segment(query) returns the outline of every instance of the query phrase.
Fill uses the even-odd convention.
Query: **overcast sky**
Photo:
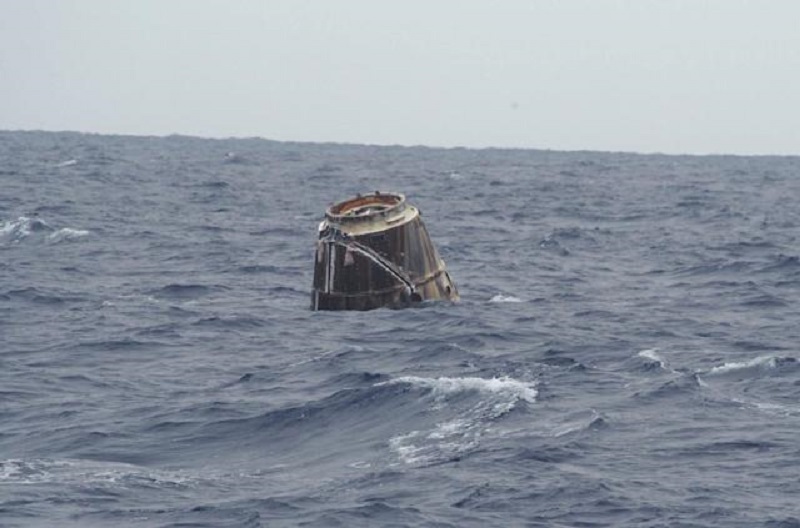
[[[684,153],[800,154],[800,1],[790,0],[495,0],[0,0],[0,129],[35,129],[157,135],[176,133],[214,137],[253,136],[282,140],[443,146],[506,147]]]

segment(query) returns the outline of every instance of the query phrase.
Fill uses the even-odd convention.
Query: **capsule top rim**
[[[375,191],[375,192],[346,199],[330,206],[325,213],[327,219],[338,224],[368,222],[393,216],[403,211],[407,204],[404,195],[400,193]]]

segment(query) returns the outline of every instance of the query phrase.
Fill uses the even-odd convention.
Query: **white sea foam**
[[[0,225],[0,239],[6,239],[11,238],[15,230],[19,228],[12,222],[7,221],[3,221]]]
[[[432,389],[434,396],[440,396],[469,391],[473,391],[508,396],[516,400],[523,400],[531,403],[536,401],[537,393],[534,383],[518,381],[506,376],[498,378],[479,378],[475,377],[455,378],[444,377],[434,378],[428,378],[412,376],[406,376],[379,383],[378,385],[405,383],[425,388]]]
[[[656,363],[663,369],[668,369],[667,363],[658,353],[658,349],[646,349],[646,350],[639,351],[637,355],[642,358]]]
[[[73,240],[81,238],[88,236],[90,232],[86,230],[75,229],[71,228],[62,228],[55,231],[48,236],[48,240],[52,242],[57,242]]]
[[[57,164],[56,166],[59,167],[67,167],[72,166],[77,164],[79,162],[75,159],[71,159]]]
[[[455,378],[444,377],[430,378],[407,376],[376,384],[378,385],[407,384],[429,390],[433,400],[428,411],[440,419],[427,430],[416,430],[399,434],[390,439],[390,448],[404,464],[422,464],[451,459],[475,449],[496,420],[510,412],[521,401],[532,403],[536,401],[537,393],[534,383],[525,382],[506,377],[488,379],[475,377]]]
[[[47,222],[40,218],[34,217],[21,216],[17,220],[0,222],[0,242],[13,243],[17,243],[29,237],[35,233],[41,233],[42,238],[51,243],[55,243],[83,238],[91,233],[89,231],[67,227],[59,229],[54,229]]]
[[[430,458],[424,452],[426,447],[415,443],[415,439],[421,434],[420,431],[411,431],[411,432],[398,435],[390,439],[389,443],[390,447],[397,455],[402,462],[408,464],[414,464],[426,461]]]
[[[788,416],[795,416],[800,414],[800,406],[787,405],[767,402],[757,402],[745,402],[753,406],[757,409],[773,415]]]
[[[29,236],[39,226],[47,226],[43,221],[24,216],[20,216],[17,220],[11,221],[4,221],[0,226],[0,240],[12,242],[17,242]]]
[[[57,463],[53,461],[40,459],[23,460],[21,459],[7,459],[0,462],[0,482],[9,482],[27,484],[41,482],[48,482],[53,480],[53,471],[65,466],[69,465],[67,462]]]
[[[396,436],[390,439],[390,447],[402,463],[410,465],[422,465],[453,458],[477,448],[485,428],[479,427],[477,423],[460,420],[458,424],[445,422],[437,425],[432,432],[414,431]]]
[[[489,302],[500,303],[520,303],[524,301],[517,297],[508,295],[498,294],[491,298]]]
[[[716,375],[739,371],[754,368],[765,368],[770,369],[775,368],[783,361],[795,361],[795,358],[780,358],[773,356],[760,356],[749,361],[737,362],[731,362],[718,366],[712,368],[708,373],[712,375]]]
[[[488,429],[488,424],[475,417],[471,418],[458,418],[436,424],[432,430],[426,431],[413,431],[401,434],[391,438],[389,444],[391,449],[402,463],[412,465],[424,464],[451,459],[474,449],[479,445],[481,438]]]
[[[57,460],[45,459],[10,459],[0,461],[0,483],[28,484],[45,483],[84,483],[118,485],[128,486],[133,485],[186,485],[199,479],[180,471],[164,471],[145,468],[131,464],[72,459]]]
[[[9,460],[0,461],[0,482],[14,479],[21,474],[22,470],[22,461],[15,459],[7,459]]]

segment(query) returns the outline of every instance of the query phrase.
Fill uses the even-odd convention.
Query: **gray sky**
[[[160,135],[175,133],[215,137],[256,136],[280,140],[475,147],[487,146],[687,153],[800,154],[800,1],[790,0],[549,0],[0,0],[0,129],[36,129]]]

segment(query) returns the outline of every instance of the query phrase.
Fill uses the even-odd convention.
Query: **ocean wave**
[[[495,421],[513,410],[520,401],[535,403],[538,393],[533,383],[520,381],[505,377],[488,379],[471,377],[459,378],[430,378],[407,376],[383,382],[376,385],[391,385],[404,384],[427,391],[434,397],[429,411],[442,418],[427,429],[417,429],[394,435],[389,442],[390,448],[404,465],[427,465],[457,460],[476,449]],[[464,402],[458,401],[460,396],[475,396]]]
[[[53,232],[48,236],[48,240],[55,243],[59,242],[68,241],[79,239],[90,235],[90,231],[70,228],[62,228]]]
[[[570,256],[570,250],[562,245],[559,241],[553,234],[549,234],[539,241],[538,246],[542,249],[546,250],[555,254],[559,256]]]
[[[196,187],[214,189],[227,189],[231,185],[227,182],[222,180],[209,180],[209,181],[198,183],[191,186]]]
[[[599,430],[608,427],[608,420],[600,413],[594,409],[589,409],[588,411],[579,413],[561,418],[556,423],[544,427],[548,435],[556,438],[592,430]]]
[[[637,357],[641,358],[647,361],[646,367],[654,367],[663,370],[669,371],[673,370],[669,368],[667,363],[658,353],[658,349],[647,349],[641,351],[637,353]]]
[[[712,376],[729,374],[734,373],[741,373],[747,371],[766,371],[774,369],[778,369],[787,366],[797,366],[798,362],[797,358],[792,357],[768,356],[760,356],[750,360],[738,362],[730,362],[714,367],[707,371],[707,374]]]
[[[41,239],[49,243],[56,243],[75,240],[83,238],[91,233],[87,230],[66,227],[57,229],[53,227],[44,220],[37,217],[33,217],[21,216],[15,220],[3,221],[0,225],[0,243],[4,243],[8,244],[21,242],[22,240],[30,238],[38,234],[42,235]]]
[[[696,375],[683,373],[666,381],[662,382],[655,386],[642,389],[635,392],[632,396],[647,401],[658,401],[666,399],[678,398],[682,398],[696,394],[699,389],[703,386],[703,381]]]
[[[0,484],[44,484],[110,486],[127,488],[138,487],[153,487],[161,489],[168,487],[189,487],[201,480],[196,476],[190,475],[185,472],[159,470],[118,462],[95,461],[82,459],[37,459],[8,459],[0,461]]]
[[[783,417],[795,416],[800,415],[800,405],[790,404],[782,404],[778,403],[749,400],[740,400],[740,403],[751,407],[770,415],[775,415]]]
[[[165,298],[175,300],[183,300],[196,299],[207,295],[212,292],[212,287],[199,284],[185,284],[173,283],[157,289],[147,292],[156,298]]]
[[[39,232],[46,232],[53,231],[53,228],[47,224],[43,219],[22,216],[14,220],[3,221],[0,225],[0,241],[11,242],[17,242],[28,237],[34,233]]]
[[[741,306],[752,308],[782,308],[790,305],[790,302],[776,295],[765,293],[743,298],[738,304]]]
[[[238,267],[238,271],[242,273],[250,274],[271,273],[280,273],[282,270],[276,266],[268,265],[259,265],[246,265]]]
[[[455,378],[442,377],[438,378],[430,378],[411,376],[404,376],[380,383],[381,385],[400,384],[407,384],[429,390],[437,397],[444,397],[458,393],[471,392],[476,392],[510,397],[514,400],[521,400],[531,403],[535,402],[538,394],[534,383],[518,381],[508,377],[492,378],[479,378],[475,377]]]
[[[572,357],[559,355],[554,352],[550,352],[547,356],[539,360],[539,363],[551,367],[562,368],[570,370],[586,370],[587,367]]]
[[[489,302],[498,303],[520,303],[524,301],[517,297],[510,295],[497,294],[490,299]]]
[[[266,326],[267,321],[261,318],[242,315],[230,315],[222,317],[216,316],[202,318],[194,322],[193,326],[215,327],[220,329],[233,328],[254,328]]]
[[[779,254],[771,258],[773,262],[758,271],[764,272],[785,271],[795,271],[800,269],[800,256]]]
[[[58,292],[53,290],[45,290],[33,287],[10,290],[3,294],[10,299],[19,300],[23,300],[36,303],[56,305],[66,302],[83,300],[83,298],[75,295],[62,292]]]
[[[694,276],[715,275],[715,280],[719,280],[716,276],[723,274],[729,274],[736,275],[742,273],[750,273],[755,270],[756,263],[752,261],[738,260],[718,260],[715,262],[700,264],[686,267],[676,270],[675,274],[679,276]]]
[[[697,372],[694,376],[698,381],[704,392],[704,397],[719,404],[736,408],[755,410],[770,415],[786,417],[798,415],[800,408],[797,404],[798,387],[797,374],[800,369],[800,361],[794,357],[774,355],[762,355],[751,359],[739,361],[731,361]]]
[[[481,378],[428,378],[409,376],[385,380],[385,374],[370,372],[356,372],[336,375],[327,385],[349,384],[351,388],[341,389],[325,397],[275,409],[253,417],[219,421],[202,426],[210,438],[220,438],[233,434],[268,434],[292,437],[298,433],[298,428],[312,431],[331,421],[340,423],[360,422],[372,416],[386,427],[403,427],[407,418],[432,412],[435,417],[446,420],[460,419],[466,416],[481,420],[498,418],[510,412],[519,402],[534,403],[538,394],[534,383],[518,381],[507,377],[487,379]]]

